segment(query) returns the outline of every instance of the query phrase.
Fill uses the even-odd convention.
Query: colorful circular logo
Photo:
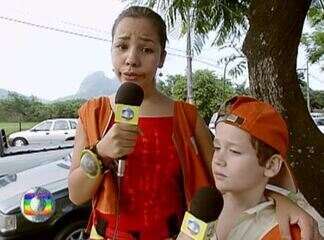
[[[32,222],[38,223],[47,221],[54,213],[55,209],[55,201],[51,192],[44,188],[40,187],[35,187],[25,192],[21,200],[21,211],[23,216],[28,220]]]

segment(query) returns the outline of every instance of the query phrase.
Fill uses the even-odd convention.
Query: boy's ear
[[[279,172],[281,168],[283,161],[283,160],[282,156],[278,154],[274,154],[267,160],[264,171],[264,175],[269,178],[276,176]]]
[[[161,68],[163,67],[167,52],[164,50],[163,49],[163,53],[162,51],[160,61],[158,67]]]

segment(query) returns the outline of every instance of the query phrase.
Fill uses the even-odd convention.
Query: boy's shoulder
[[[271,198],[267,201],[259,204],[243,212],[243,214],[237,224],[233,229],[232,234],[228,239],[240,239],[241,236],[248,236],[247,240],[248,239],[274,240],[282,239],[279,230],[279,225],[276,219],[274,202]],[[290,229],[293,240],[300,240],[300,230],[298,225],[292,225]]]
[[[235,240],[243,239],[242,238],[243,235],[245,239],[261,239],[278,224],[276,220],[274,202],[270,199],[271,200],[260,203],[255,206],[243,211],[240,215],[235,217],[236,219],[233,226],[228,234],[228,239]],[[212,240],[218,240],[215,236]]]

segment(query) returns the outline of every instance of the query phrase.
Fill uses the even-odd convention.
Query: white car
[[[311,112],[310,114],[312,118],[324,117],[324,113],[318,112]]]
[[[71,151],[71,148],[53,150],[48,151],[44,148],[42,152],[30,153],[25,153],[17,155],[13,152],[8,154],[4,157],[0,157],[0,161],[10,161],[14,163],[14,170],[20,169],[20,170],[5,174],[0,177],[0,240],[10,239],[55,240],[85,240],[89,239],[83,233],[88,221],[91,209],[91,202],[78,206],[74,204],[69,200],[68,189],[68,175],[71,164],[71,155],[67,153]],[[36,187],[41,187],[46,189],[51,192],[55,201],[54,214],[45,222],[34,223],[30,221],[31,219],[24,216],[21,211],[21,200],[25,193]],[[42,161],[37,166],[31,167],[25,167],[23,162],[34,159],[36,161]],[[46,209],[49,205],[47,201],[46,200]]]
[[[324,117],[316,117],[314,118],[313,118],[317,126],[323,134],[324,132]]]
[[[27,130],[15,133],[12,133],[9,137],[9,144],[12,146],[19,146],[31,144],[47,144],[60,142],[70,140],[74,140],[77,123],[77,119],[69,119],[64,118],[60,119],[49,119],[42,122]]]

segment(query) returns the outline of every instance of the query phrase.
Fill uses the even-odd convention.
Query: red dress
[[[138,239],[145,240],[160,240],[170,237],[171,234],[175,234],[180,227],[185,208],[185,203],[182,183],[181,166],[172,138],[173,126],[173,117],[141,117],[139,120],[139,127],[143,134],[139,136],[133,153],[128,156],[125,173],[121,184],[120,215],[118,227],[119,239],[129,239],[125,233],[129,233]],[[114,218],[106,232],[110,236],[114,229]]]

